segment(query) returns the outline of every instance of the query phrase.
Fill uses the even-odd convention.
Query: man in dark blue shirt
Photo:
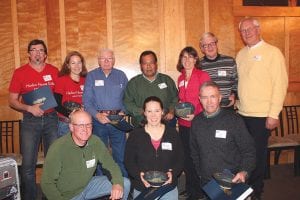
[[[125,108],[123,104],[123,96],[128,80],[124,72],[113,67],[115,63],[115,59],[113,51],[109,49],[101,49],[98,59],[99,67],[91,71],[87,74],[83,96],[84,109],[93,116],[93,133],[101,138],[107,147],[110,143],[112,150],[113,159],[117,162],[121,169],[123,176],[128,177],[123,163],[126,137],[124,132],[111,125],[110,115],[125,115]]]

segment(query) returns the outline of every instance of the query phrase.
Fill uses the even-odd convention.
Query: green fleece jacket
[[[157,96],[162,100],[164,108],[167,111],[173,110],[178,101],[178,91],[175,83],[173,79],[167,75],[161,73],[157,73],[156,78],[153,82],[148,80],[141,74],[134,77],[128,82],[125,92],[124,97],[124,103],[127,110],[132,117],[133,115],[133,125],[137,127],[142,120],[143,118],[143,104],[145,99],[150,96]]]
[[[56,140],[49,148],[43,169],[43,172],[41,182],[41,186],[44,193],[49,200],[61,200],[70,199],[83,191],[94,174],[98,162],[102,164],[103,168],[109,170],[112,176],[112,184],[119,184],[123,187],[123,178],[120,170],[118,166],[114,161],[107,148],[100,139],[93,135],[90,138],[86,146],[82,147],[77,146],[73,141],[71,134],[66,134],[66,135]]]

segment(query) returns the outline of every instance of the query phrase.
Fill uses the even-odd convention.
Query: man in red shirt
[[[57,125],[58,119],[57,114],[53,108],[46,110],[41,109],[42,103],[31,105],[25,104],[21,97],[24,94],[40,88],[42,86],[49,86],[53,92],[54,87],[54,83],[58,75],[58,69],[50,64],[45,63],[47,56],[47,48],[43,40],[34,39],[28,45],[28,49],[29,63],[15,69],[9,88],[9,105],[14,109],[23,113],[23,118],[20,136],[21,140],[22,165],[21,174],[22,200],[31,200],[36,199],[35,171],[37,158],[38,149],[41,139],[43,140],[44,148],[44,152],[46,153],[50,145],[57,137]]]

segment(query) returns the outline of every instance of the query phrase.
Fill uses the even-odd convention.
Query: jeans
[[[81,193],[71,199],[74,200],[84,200],[93,199],[105,196],[111,194],[112,186],[111,182],[110,182],[106,176],[94,176],[90,181],[88,184]],[[124,177],[124,183],[123,194],[123,198],[121,199],[127,200],[130,190],[130,180]]]
[[[97,135],[103,142],[108,148],[109,144],[112,150],[112,155],[114,160],[119,166],[124,177],[128,177],[128,174],[125,168],[124,163],[124,156],[126,141],[126,134],[113,126],[109,124],[103,124],[98,121],[94,119],[93,120],[93,134]]]
[[[58,124],[58,137],[60,137],[68,133],[70,133],[69,124],[65,122],[59,121]]]
[[[58,118],[56,112],[51,112],[53,113],[46,114],[40,117],[36,117],[29,113],[24,113],[23,120],[21,126],[21,150],[22,158],[21,177],[22,199],[25,200],[31,200],[36,199],[36,178],[35,174],[37,158],[38,150],[41,139],[43,140],[44,150],[45,156],[51,143],[57,138]]]
[[[178,190],[176,186],[174,189],[165,194],[159,198],[155,198],[157,199],[162,200],[178,200],[179,196],[178,198]],[[135,189],[134,188],[133,195],[133,199],[135,199],[141,192]]]

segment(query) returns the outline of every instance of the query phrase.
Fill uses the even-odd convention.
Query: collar
[[[220,58],[220,54],[218,53],[215,59],[209,59],[208,57],[204,56],[204,60],[207,62],[215,62]]]
[[[265,42],[261,39],[258,43],[250,47],[248,46],[247,45],[248,49],[248,50],[256,48],[260,46]]]
[[[155,81],[157,79],[158,73],[157,71],[156,73],[153,80],[148,79],[143,73],[142,76],[151,83]]]
[[[215,113],[209,114],[208,114],[204,111],[203,110],[203,115],[207,118],[214,118],[215,117],[220,113],[221,109],[219,107],[218,109]]]

